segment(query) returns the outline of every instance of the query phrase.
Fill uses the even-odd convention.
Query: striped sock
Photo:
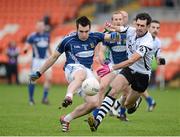
[[[98,114],[96,118],[97,122],[100,124],[103,119],[108,112],[109,112],[110,108],[114,105],[115,99],[114,98],[110,96],[106,96],[103,101],[99,110]]]

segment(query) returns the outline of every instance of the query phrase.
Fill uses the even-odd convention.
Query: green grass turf
[[[66,89],[66,86],[52,86],[49,96],[50,101],[51,105],[47,106],[41,104],[42,90],[42,86],[37,86],[36,89],[35,96],[36,106],[29,106],[28,101],[27,87],[25,85],[17,86],[14,85],[10,86],[1,83],[0,88],[0,136],[15,136],[19,135],[28,136],[38,135],[45,136],[43,135],[60,136],[144,136],[174,136],[180,135],[180,89],[168,89],[161,91],[154,91],[149,93],[156,99],[157,106],[154,112],[146,112],[146,103],[144,100],[137,112],[127,117],[131,120],[128,122],[120,122],[117,118],[113,117],[106,117],[100,126],[97,132],[93,133],[89,130],[87,123],[83,121],[88,117],[86,116],[82,117],[72,121],[70,127],[71,127],[70,132],[66,133],[61,132],[58,120],[60,115],[65,114],[71,111],[74,107],[83,102],[81,98],[77,96],[74,99],[73,105],[67,109],[63,109],[59,110],[58,107],[60,103],[64,97]]]

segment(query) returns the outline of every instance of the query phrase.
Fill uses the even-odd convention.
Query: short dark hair
[[[138,19],[143,20],[147,20],[146,26],[147,25],[149,25],[150,24],[152,20],[150,15],[147,13],[141,13],[137,14],[136,18],[135,18],[137,22]]]
[[[76,26],[78,29],[79,25],[79,24],[84,27],[89,25],[91,28],[91,21],[85,16],[81,16],[83,17],[79,17],[76,21]]]
[[[155,23],[159,24],[161,23],[157,20],[152,20],[151,23]]]

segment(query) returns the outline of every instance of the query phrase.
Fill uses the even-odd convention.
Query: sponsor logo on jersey
[[[126,51],[126,47],[124,46],[114,46],[113,48],[112,46],[112,51],[117,52],[121,52]]]
[[[75,55],[78,57],[84,57],[82,58],[91,57],[94,55],[94,51],[92,49],[91,51],[87,51],[79,52]]]
[[[48,47],[48,41],[42,40],[38,42],[37,45],[39,47],[43,48]]]
[[[76,48],[80,48],[80,46],[79,45],[75,45],[72,47]]]

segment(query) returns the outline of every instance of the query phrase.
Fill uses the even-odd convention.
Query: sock
[[[122,107],[120,107],[119,115],[120,113],[120,115],[124,115],[126,111],[126,108]]]
[[[48,91],[49,89],[48,88],[44,88],[43,96],[43,100],[45,100],[46,99],[48,95]]]
[[[33,97],[34,95],[35,84],[30,83],[28,86],[29,96],[29,101],[34,101]]]
[[[106,96],[103,101],[100,108],[97,116],[96,119],[98,123],[98,125],[99,125],[105,116],[109,111],[114,104],[114,103],[116,99],[114,99],[114,98],[110,96]]]
[[[73,94],[71,93],[67,93],[66,96],[67,98],[67,96],[71,98],[72,100],[73,98]]]
[[[146,98],[146,101],[150,107],[152,105],[153,101],[152,96],[151,98],[150,96]]]
[[[73,119],[71,115],[72,114],[68,114],[64,117],[64,121],[69,122]]]
[[[98,114],[99,110],[99,108],[95,108],[93,111],[93,115],[95,119],[96,118]]]

